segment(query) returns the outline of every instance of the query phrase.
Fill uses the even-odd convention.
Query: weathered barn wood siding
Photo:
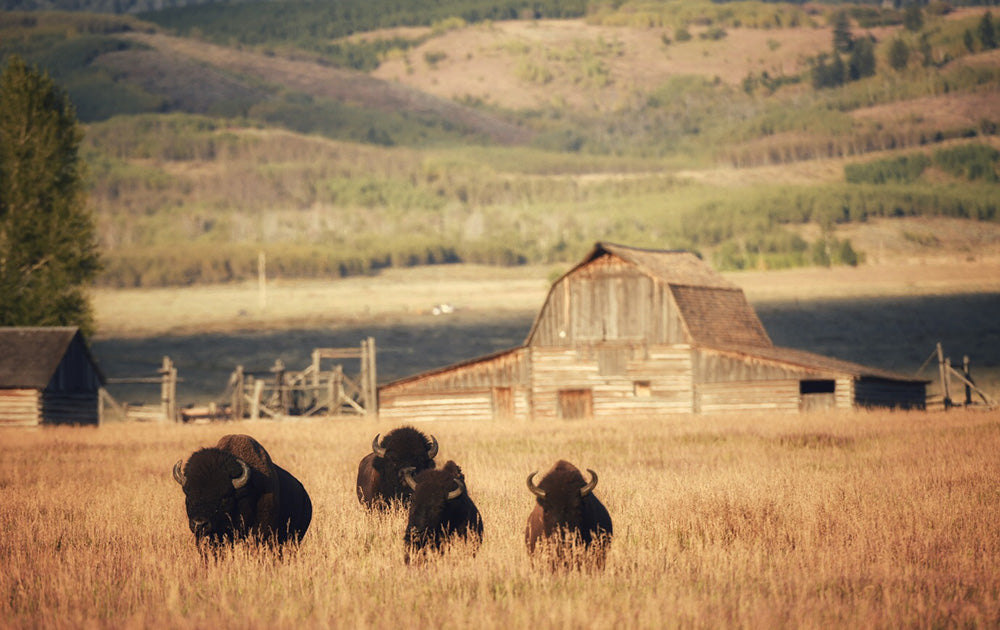
[[[761,381],[759,387],[766,387],[769,382],[782,379],[789,380],[802,378],[804,372],[791,366],[762,361],[751,357],[726,354],[699,348],[694,354],[694,382],[699,383],[717,383]]]
[[[42,393],[41,402],[41,411],[45,424],[96,424],[100,423],[99,408],[99,396],[97,391],[92,392],[80,391],[72,392],[47,390]]]
[[[745,355],[740,356],[698,348],[694,353],[695,406],[697,411],[704,412],[763,410],[771,409],[794,411],[824,407],[851,409],[854,399],[854,379],[847,375],[821,372],[787,364],[780,364]],[[802,397],[802,381],[832,381],[833,391],[830,395],[810,395],[811,399]],[[825,402],[818,404],[821,396]]]
[[[530,342],[531,346],[554,347],[571,347],[580,343],[619,340],[644,341],[651,344],[683,343],[685,339],[683,326],[667,286],[616,257],[604,256],[564,277],[553,287],[536,323]]]
[[[385,385],[379,391],[379,418],[394,420],[445,419],[450,418],[481,419],[526,419],[530,414],[527,390],[528,376],[527,349],[519,348],[473,362]]]
[[[96,400],[97,393],[102,385],[102,380],[100,375],[96,370],[93,362],[80,336],[75,336],[68,346],[64,355],[46,388],[50,392],[59,392],[71,395],[86,393],[92,396]]]
[[[452,391],[437,390],[432,392],[405,392],[399,393],[380,402],[379,419],[400,422],[455,419],[464,420],[525,420],[530,416],[528,392],[525,388],[511,388],[506,392],[498,396],[497,387],[488,389],[467,389]],[[498,398],[502,399],[507,404],[498,404]]]
[[[0,389],[0,425],[38,425],[41,417],[41,408],[40,393],[34,389]]]
[[[794,412],[799,410],[799,381],[795,379],[769,381],[765,388],[760,381],[739,381],[704,383],[697,385],[695,394],[698,410],[702,413],[714,413],[759,410],[766,410]]]
[[[660,346],[648,348],[639,344],[627,345],[598,344],[580,346],[576,349],[546,348],[532,347],[531,394],[535,419],[561,418],[560,395],[565,392],[588,390],[592,397],[592,410],[595,417],[620,417],[627,414],[690,413],[693,407],[691,392],[691,349],[686,346]]]
[[[926,409],[926,387],[923,383],[890,381],[885,379],[863,378],[855,382],[855,388],[854,401],[861,407],[892,407],[904,409]]]

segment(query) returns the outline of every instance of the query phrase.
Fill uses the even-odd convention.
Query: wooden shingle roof
[[[42,389],[47,386],[73,340],[80,333],[76,327],[0,327],[0,389],[18,389],[25,388]]]
[[[585,265],[605,253],[609,253],[635,265],[651,275],[672,286],[693,286],[722,289],[741,290],[738,286],[728,280],[691,252],[679,250],[652,250],[599,242],[579,266]]]
[[[646,274],[655,278],[669,287],[680,314],[684,326],[693,343],[709,345],[734,345],[768,347],[773,345],[756,313],[739,287],[724,277],[691,252],[675,250],[651,250],[598,242],[592,251],[575,269],[589,264],[603,256],[611,255],[633,265]]]

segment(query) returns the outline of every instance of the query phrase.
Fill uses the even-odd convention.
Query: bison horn
[[[182,486],[186,483],[186,478],[183,471],[183,467],[184,463],[182,460],[178,460],[175,464],[173,468],[173,476],[176,481]]]
[[[233,478],[232,482],[235,489],[243,488],[249,480],[250,476],[250,468],[243,460],[237,459],[242,468],[241,477]]]
[[[527,477],[527,486],[530,491],[536,496],[540,498],[544,499],[546,495],[545,491],[539,488],[533,483],[533,479],[537,472],[536,470]]]
[[[591,481],[584,486],[580,491],[581,496],[585,497],[591,493],[597,485],[598,481],[598,477],[595,471],[591,469],[587,469],[591,476]]]
[[[435,437],[432,434],[430,437],[431,445],[428,449],[428,458],[433,460],[437,454],[439,448],[438,443]]]
[[[407,467],[401,470],[404,480],[409,487],[413,490],[415,490],[417,485],[412,475],[415,469],[414,467]]]
[[[462,495],[465,491],[465,487],[463,482],[459,479],[455,479],[456,489],[452,490],[447,496],[447,500],[453,500],[457,498]]]
[[[386,449],[380,446],[379,443],[380,434],[377,434],[373,440],[372,444],[372,448],[373,452],[377,457],[384,458],[386,453]]]

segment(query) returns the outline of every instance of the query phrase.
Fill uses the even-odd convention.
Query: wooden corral
[[[864,407],[924,408],[927,381],[798,350],[775,346],[742,291],[689,252],[646,250],[599,242],[583,261],[555,282],[523,346],[389,383],[379,388],[379,417],[399,420],[450,418],[501,419],[619,417],[625,415],[767,410],[797,412],[818,409]]]
[[[23,425],[68,424],[96,425],[101,423],[100,393],[104,384],[104,378],[77,327],[5,327],[0,329],[0,425]]]
[[[234,418],[249,417],[253,419],[294,415],[300,416],[375,415],[377,411],[377,374],[375,340],[369,336],[356,348],[317,348],[312,351],[310,365],[301,371],[287,370],[283,362],[278,359],[267,375],[247,373],[242,366],[238,366],[231,376],[227,388],[227,397],[231,402],[227,413]],[[323,360],[329,361],[358,360],[358,373],[353,375],[346,374],[341,363],[334,364],[328,369],[323,369]]]

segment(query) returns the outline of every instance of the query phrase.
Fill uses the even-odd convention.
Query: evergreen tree
[[[76,325],[86,334],[93,333],[93,316],[84,288],[98,273],[100,265],[94,225],[86,204],[83,165],[77,153],[82,135],[69,97],[44,73],[28,68],[20,57],[12,56],[0,77],[0,325]]]
[[[908,6],[904,13],[903,22],[905,28],[912,32],[919,32],[923,27],[923,14],[919,4],[913,3]]]
[[[988,10],[983,16],[978,27],[978,36],[984,50],[994,49],[997,48],[997,40],[991,14]]]
[[[889,64],[895,71],[903,71],[907,66],[909,61],[910,49],[908,45],[900,38],[895,38],[889,46],[888,57]]]
[[[863,37],[856,40],[850,55],[848,73],[851,80],[857,80],[875,75],[876,65],[874,43],[871,37]]]
[[[850,19],[848,14],[844,9],[836,13],[834,17],[833,30],[833,48],[835,52],[844,53],[850,52],[853,46],[854,42],[850,27]]]

